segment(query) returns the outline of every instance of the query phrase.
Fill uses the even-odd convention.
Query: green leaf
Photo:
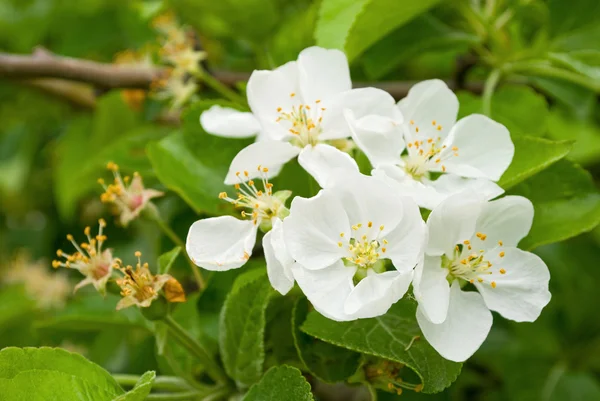
[[[424,12],[441,0],[424,0],[417,2],[409,0],[399,0],[391,2],[383,0],[322,0],[315,34],[317,45],[328,48],[337,48],[345,51],[350,61],[354,59],[372,45],[392,31]]]
[[[572,70],[586,76],[590,79],[597,82],[600,81],[600,67],[586,63],[586,60],[576,56],[575,54],[557,53],[549,53],[549,58],[556,63],[562,66]]]
[[[532,249],[538,246],[567,239],[592,229],[600,223],[600,194],[596,188],[592,177],[587,171],[567,160],[562,160],[552,166],[511,189],[510,193],[524,196],[531,200],[534,206],[535,212],[533,224],[529,234],[519,245],[526,249]]]
[[[513,142],[515,146],[515,152],[513,160],[508,168],[499,180],[498,184],[505,189],[509,188],[524,180],[554,163],[566,156],[569,152],[573,143],[572,141],[553,141],[541,138],[522,136],[520,137],[513,137]]]
[[[132,327],[148,329],[148,323],[143,317],[137,308],[129,308],[116,312],[116,305],[121,298],[120,296],[108,293],[104,298],[96,292],[80,293],[74,300],[71,300],[63,310],[57,312],[52,316],[37,323],[37,327],[48,328],[58,328],[75,331],[102,330],[112,327],[113,328]]]
[[[302,375],[301,371],[291,366],[284,365],[273,367],[268,370],[260,381],[252,386],[242,401],[279,401],[283,400],[290,401],[314,401],[310,385]]]
[[[79,355],[57,348],[15,348],[9,347],[0,351],[0,387],[3,399],[16,400],[41,401],[59,399],[63,401],[110,401],[124,392],[108,372]]]
[[[199,122],[200,113],[212,106],[215,102],[202,101],[191,106],[183,117],[183,132],[176,132],[157,142],[150,144],[147,150],[148,156],[160,181],[170,189],[179,194],[197,213],[222,214],[230,209],[227,203],[218,200],[218,194],[231,188],[223,183],[232,159],[241,149],[249,144],[252,140],[223,138],[208,134],[202,128]]]
[[[237,278],[232,289],[227,298],[221,312],[219,334],[219,343],[222,359],[227,372],[241,387],[248,386],[258,381],[262,375],[265,355],[264,350],[264,334],[266,323],[266,311],[269,301],[275,294],[266,276],[266,272],[262,269],[246,272]]]
[[[289,61],[296,60],[300,51],[313,45],[315,41],[313,34],[316,23],[316,18],[319,4],[315,2],[305,9],[290,14],[280,25],[279,29],[273,36],[271,45],[269,51],[275,65],[281,65]]]
[[[132,390],[131,390],[124,394],[117,397],[112,401],[144,401],[150,392],[156,376],[156,373],[153,371],[149,371],[142,375]]]
[[[385,315],[375,318],[357,320],[349,322],[336,322],[328,319],[314,311],[309,313],[307,319],[301,328],[305,333],[329,343],[345,348],[366,354],[388,359],[405,365],[416,373],[422,381],[424,393],[435,393],[443,390],[456,380],[460,372],[462,364],[449,361],[440,356],[424,339],[416,321],[416,302],[405,298],[396,303]],[[419,340],[414,338],[420,336]]]
[[[402,64],[427,52],[446,51],[450,48],[466,48],[471,45],[475,44],[479,41],[478,37],[450,27],[430,14],[425,14],[418,17],[392,32],[369,48],[361,58],[365,71],[369,79],[379,79]]]
[[[600,155],[600,128],[592,121],[582,121],[578,120],[571,115],[567,115],[559,110],[554,110],[550,116],[548,126],[548,133],[551,138],[555,140],[573,140],[575,141],[572,149],[569,154],[569,159],[573,160],[584,165],[596,163]]]
[[[171,267],[180,253],[181,253],[181,247],[177,246],[171,250],[159,256],[158,261],[158,274],[168,274]]]
[[[306,298],[302,297],[297,300],[294,306],[292,320],[294,343],[300,359],[310,373],[321,380],[326,382],[333,383],[343,381],[352,376],[359,369],[360,354],[346,349],[335,346],[311,337],[301,331],[300,326],[306,318],[309,308],[309,304]]]
[[[491,110],[491,118],[506,126],[514,139],[517,136],[534,136],[539,137],[545,135],[547,128],[547,120],[549,115],[548,106],[544,96],[537,93],[529,87],[520,85],[506,85],[499,89],[492,97]],[[457,94],[460,104],[459,118],[475,113],[482,113],[482,103],[481,98],[467,92],[460,92]]]

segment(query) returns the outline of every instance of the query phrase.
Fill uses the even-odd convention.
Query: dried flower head
[[[118,259],[114,258],[110,249],[102,249],[103,244],[107,237],[103,234],[103,230],[106,225],[104,220],[100,218],[98,234],[94,237],[91,236],[91,231],[90,227],[86,227],[84,231],[88,241],[80,244],[76,242],[71,234],[67,235],[67,239],[72,243],[76,251],[75,253],[71,254],[66,253],[59,249],[56,253],[59,258],[63,258],[65,261],[55,260],[51,263],[54,268],[63,267],[76,269],[86,278],[76,285],[75,291],[84,286],[90,284],[94,286],[96,290],[103,294],[105,294],[106,284],[112,274],[112,269]]]
[[[137,263],[135,267],[130,265],[117,268],[123,274],[122,278],[115,280],[121,289],[122,300],[117,304],[117,310],[129,307],[133,305],[140,307],[149,307],[159,296],[162,289],[168,302],[185,302],[185,295],[181,286],[173,277],[167,274],[163,274],[153,275],[149,269],[148,263],[141,263],[141,252],[137,251],[135,255],[137,259]]]
[[[145,189],[141,177],[138,173],[134,173],[132,181],[129,176],[122,177],[119,171],[119,166],[112,162],[109,162],[106,167],[113,172],[114,180],[112,184],[106,185],[103,179],[99,179],[99,182],[103,187],[105,191],[101,196],[101,201],[105,203],[109,203],[115,206],[115,210],[120,222],[123,226],[127,226],[131,221],[138,217],[142,210],[147,207],[153,207],[150,201],[151,199],[162,196],[162,192],[152,189]]]

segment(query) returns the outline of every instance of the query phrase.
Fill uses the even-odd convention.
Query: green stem
[[[166,236],[170,238],[175,244],[181,248],[185,255],[188,263],[192,271],[196,281],[201,291],[206,287],[205,281],[201,273],[199,268],[192,262],[187,252],[185,244],[181,238],[173,231],[157,213],[149,214]]]
[[[491,71],[491,72],[485,82],[483,91],[482,100],[482,105],[483,113],[491,118],[491,103],[493,94],[503,72],[499,69],[495,69]]]
[[[208,375],[217,382],[223,383],[227,383],[229,379],[227,375],[223,369],[206,350],[205,348],[189,335],[187,331],[176,322],[171,316],[167,316],[163,320],[167,325],[172,335],[178,342],[195,356],[196,356],[203,365]]]
[[[525,62],[521,63],[516,63],[510,66],[510,72],[517,72],[529,75],[535,75],[560,79],[574,83],[592,90],[596,93],[600,93],[600,84],[580,74],[565,69],[559,68],[549,65],[530,62]]]
[[[167,376],[159,376],[156,377],[152,387],[153,389],[157,389],[173,391],[188,391],[194,389],[183,380],[177,377]],[[134,387],[137,383],[141,376],[126,374],[114,374],[113,377],[119,385],[127,387]]]
[[[214,77],[207,72],[202,70],[195,74],[196,78],[205,83],[209,87],[219,94],[237,104],[244,106],[247,104],[246,100],[240,95],[219,81]]]
[[[160,401],[183,400],[197,400],[202,394],[198,392],[194,391],[182,393],[167,393],[149,394],[144,400],[151,401]]]

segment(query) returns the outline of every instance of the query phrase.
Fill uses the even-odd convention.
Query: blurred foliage
[[[150,1],[86,0],[3,0],[0,4],[0,51],[26,54],[41,45],[60,55],[110,62],[119,51],[140,49],[157,38],[150,21],[159,13],[170,9],[197,34],[198,46],[207,52],[206,71],[269,69],[296,58],[299,51],[314,44],[344,49],[350,58],[353,80],[400,81],[443,78],[459,88],[460,116],[483,111],[509,128],[516,147],[515,161],[499,182],[509,192],[531,198],[536,212],[532,233],[520,245],[538,253],[550,267],[552,300],[534,324],[513,323],[496,316],[493,330],[483,347],[464,366],[456,382],[442,393],[429,395],[407,391],[400,397],[377,389],[379,400],[412,399],[451,400],[600,401],[600,321],[597,310],[600,279],[600,231],[594,229],[600,221],[600,102],[600,3],[596,0],[397,1],[383,0],[154,0]],[[148,99],[139,111],[129,106],[123,91],[97,91],[97,107],[90,111],[19,83],[4,80],[0,82],[0,286],[0,347],[53,346],[76,352],[110,371],[140,375],[150,370],[187,379],[202,376],[202,369],[185,350],[169,342],[161,325],[148,322],[136,308],[114,312],[119,297],[109,293],[105,299],[87,287],[74,294],[70,289],[79,278],[76,272],[51,272],[50,262],[57,248],[67,248],[66,233],[77,234],[103,216],[109,221],[107,246],[126,261],[139,249],[155,271],[161,265],[181,281],[190,294],[188,302],[175,309],[173,317],[214,355],[220,350],[225,369],[247,393],[246,400],[260,399],[259,391],[273,391],[285,379],[297,400],[308,399],[306,381],[297,370],[328,383],[351,375],[327,360],[332,355],[347,362],[345,367],[359,365],[357,352],[401,362],[427,365],[429,348],[410,363],[403,347],[396,353],[385,346],[338,339],[340,325],[325,332],[297,295],[288,303],[272,293],[260,268],[208,275],[208,288],[198,295],[182,253],[158,257],[176,246],[152,221],[136,221],[127,228],[117,227],[99,199],[101,188],[95,179],[108,176],[104,166],[112,159],[126,173],[140,172],[147,186],[168,192],[157,204],[161,215],[181,238],[197,218],[235,212],[216,195],[227,189],[222,182],[231,158],[251,140],[228,140],[208,135],[198,123],[200,113],[214,104],[229,104],[207,86],[199,94],[201,99],[184,110],[178,127],[155,121],[162,104]],[[82,375],[76,379],[85,388],[96,388],[87,372],[100,368],[66,352],[43,349],[35,357],[41,367],[59,356]],[[298,195],[310,194],[310,186],[298,165],[291,162],[274,182],[283,181]],[[7,366],[19,360],[16,349],[0,351],[0,390],[18,387]],[[424,384],[440,391],[452,381],[457,370],[452,366],[447,380]],[[153,378],[144,376],[132,398],[140,400]],[[43,371],[59,387],[64,379],[59,369]],[[105,371],[113,390],[107,397],[127,395]],[[499,72],[500,86],[487,78],[493,70]],[[260,250],[251,266],[263,268]]]

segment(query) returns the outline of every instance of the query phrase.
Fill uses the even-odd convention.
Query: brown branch
[[[56,78],[87,83],[104,88],[148,88],[151,82],[160,74],[161,70],[144,67],[109,64],[54,55],[46,50],[39,48],[31,55],[19,55],[4,53],[0,53],[0,77],[18,79],[45,78]]]

